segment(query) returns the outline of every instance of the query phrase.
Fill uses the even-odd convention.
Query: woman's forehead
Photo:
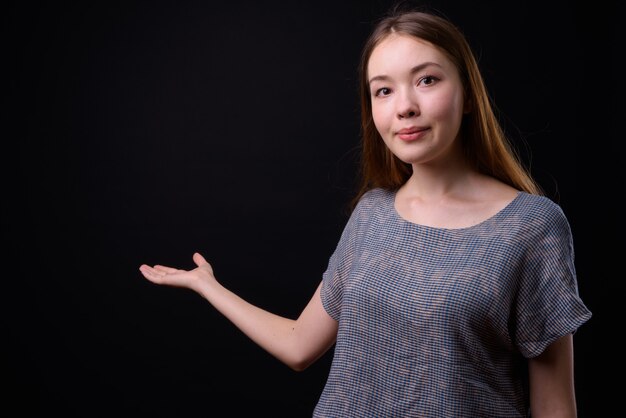
[[[392,71],[400,70],[404,68],[411,68],[429,62],[436,64],[442,67],[447,67],[451,65],[450,61],[440,49],[428,41],[406,34],[392,33],[380,41],[373,49],[368,61],[367,70],[368,78]]]

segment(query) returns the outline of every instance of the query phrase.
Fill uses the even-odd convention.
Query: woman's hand
[[[214,276],[212,266],[198,253],[194,253],[193,259],[197,267],[191,270],[182,270],[160,265],[151,266],[141,265],[139,269],[146,279],[156,284],[187,288],[197,292],[245,334],[262,348],[293,369],[299,371],[305,369],[322,355],[335,343],[339,323],[328,314],[322,305],[320,294],[321,282],[315,293],[297,320],[277,315],[251,304],[219,284]]]
[[[206,260],[203,256],[198,253],[194,253],[193,260],[197,266],[194,270],[183,270],[160,265],[149,266],[145,264],[141,265],[139,269],[145,278],[152,282],[160,285],[164,285],[187,288],[202,294],[202,289],[207,285],[216,282],[211,265]]]

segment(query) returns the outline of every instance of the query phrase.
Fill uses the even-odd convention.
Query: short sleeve
[[[592,316],[579,295],[574,260],[573,239],[569,223],[560,207],[546,198],[548,202],[545,212],[528,220],[527,226],[526,249],[521,268],[520,286],[517,301],[513,334],[520,352],[527,358],[532,358],[542,353],[548,345],[566,334],[573,333]]]
[[[327,268],[323,275],[321,294],[322,304],[329,315],[336,320],[340,318],[345,285],[353,265],[356,249],[356,238],[360,214],[362,211],[363,199],[354,209],[343,230],[338,243],[333,253],[330,258]]]

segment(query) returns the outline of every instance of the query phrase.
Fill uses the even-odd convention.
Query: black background
[[[330,353],[303,373],[295,373],[256,346],[194,292],[150,284],[137,271],[141,263],[193,268],[192,253],[199,250],[213,265],[220,282],[251,302],[281,315],[295,317],[305,305],[319,281],[346,221],[348,200],[352,197],[359,123],[356,68],[360,48],[375,19],[389,8],[391,1],[112,2],[18,3],[5,8],[6,106],[3,163],[3,237],[8,246],[3,277],[1,331],[5,350],[0,371],[5,388],[1,407],[19,411],[8,416],[108,417],[113,416],[189,417],[266,415],[276,417],[309,417],[321,391],[330,365]],[[479,57],[482,70],[506,128],[549,196],[561,205],[573,229],[580,294],[594,315],[575,335],[576,383],[580,417],[597,417],[621,409],[622,351],[615,338],[620,332],[624,289],[622,204],[624,184],[622,144],[623,74],[617,57],[623,53],[623,6],[612,3],[513,1],[491,3],[434,1],[418,3],[443,12],[462,28]]]

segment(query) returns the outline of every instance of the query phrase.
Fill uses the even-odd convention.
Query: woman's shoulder
[[[534,194],[521,191],[518,195],[517,202],[519,207],[524,210],[524,212],[530,215],[535,215],[540,213],[544,215],[563,217],[563,211],[560,205],[546,195]]]
[[[374,216],[389,212],[389,208],[393,207],[395,192],[384,188],[372,188],[362,194],[358,200],[352,211],[351,218],[363,220],[372,218]]]
[[[383,207],[385,203],[393,202],[395,194],[395,192],[387,189],[381,188],[372,188],[363,194],[357,203],[356,208],[363,209],[371,209],[377,207]]]
[[[561,206],[556,202],[547,196],[543,195],[533,194],[525,192],[519,192],[519,194],[511,206],[512,211],[520,219],[521,223],[533,228],[537,228],[543,225],[543,228],[555,228],[560,229],[564,228],[569,229],[569,222]]]
[[[363,194],[361,200],[370,201],[385,199],[395,195],[395,192],[381,187],[377,187],[369,190]]]

